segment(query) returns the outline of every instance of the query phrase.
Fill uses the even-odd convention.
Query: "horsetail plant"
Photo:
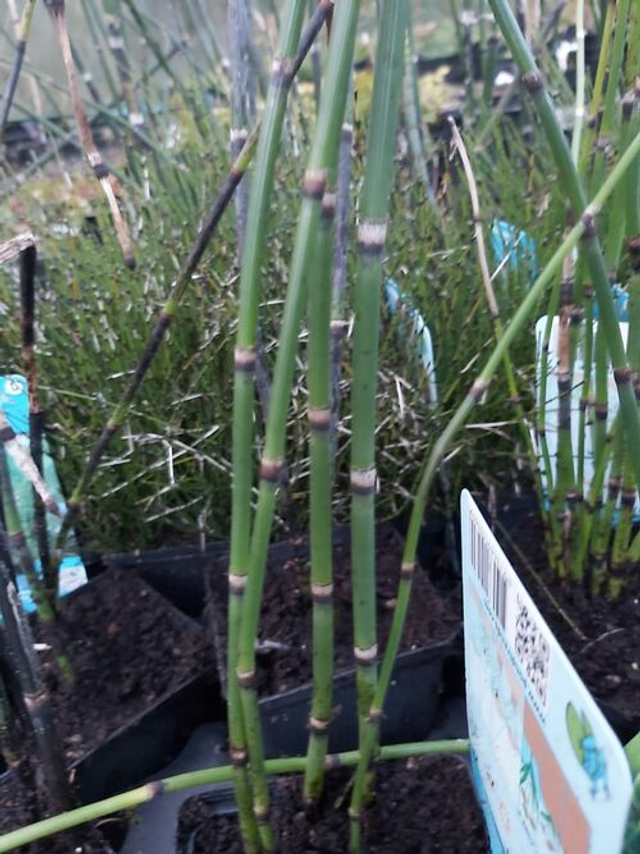
[[[381,9],[379,55],[376,63],[368,145],[358,227],[358,266],[354,292],[355,323],[353,349],[351,474],[351,543],[354,644],[358,698],[359,741],[361,758],[355,780],[350,808],[350,851],[360,852],[360,825],[368,772],[368,755],[375,745],[369,745],[366,736],[370,730],[366,724],[372,713],[377,680],[375,497],[377,477],[375,463],[376,387],[377,382],[382,266],[388,222],[390,198],[394,175],[394,159],[402,82],[405,69],[405,50],[409,3],[405,0],[385,0]]]
[[[541,76],[509,6],[504,0],[490,0],[494,14],[523,77],[524,82],[539,112],[543,128],[569,199],[574,217],[584,217],[587,230],[582,242],[580,258],[591,278],[597,298],[599,313],[598,331],[596,335],[596,426],[595,439],[596,457],[603,452],[606,405],[603,378],[606,367],[605,357],[610,357],[620,402],[621,423],[625,444],[628,449],[636,486],[640,481],[640,418],[633,386],[633,372],[628,362],[611,290],[606,266],[591,207],[587,207],[585,191]],[[624,161],[630,149],[620,155],[619,163]],[[611,86],[617,86],[617,80],[611,80]],[[565,512],[571,513],[568,505]]]
[[[283,467],[288,405],[292,385],[300,324],[306,300],[307,284],[329,171],[336,169],[339,143],[350,77],[359,7],[357,0],[340,4],[334,18],[329,49],[327,78],[323,89],[316,130],[303,183],[303,195],[290,270],[277,357],[273,378],[273,397],[268,416],[263,454],[260,466],[260,485],[249,554],[249,572],[239,591],[243,595],[237,664],[237,676],[240,689],[250,769],[254,792],[254,812],[258,821],[263,847],[271,852],[275,845],[269,822],[269,794],[265,774],[260,722],[255,684],[255,648],[266,563],[279,481]],[[234,414],[234,428],[242,429]]]
[[[549,528],[548,560],[560,577],[583,581],[586,561],[590,555],[590,589],[598,594],[609,572],[615,573],[612,552],[616,538],[612,535],[625,465],[627,469],[625,501],[635,505],[635,486],[638,476],[636,438],[638,418],[631,381],[630,355],[625,353],[609,283],[619,275],[624,237],[633,237],[637,214],[637,190],[632,179],[627,186],[620,185],[603,227],[604,256],[598,244],[595,227],[583,242],[582,250],[576,261],[568,261],[561,280],[556,283],[549,303],[542,355],[537,433],[544,466],[549,504],[540,503]],[[622,101],[622,125],[617,120],[620,113],[619,96],[621,79],[630,77],[629,62],[634,62],[634,53],[628,54],[623,75],[627,25],[637,26],[636,19],[629,18],[630,4],[625,1],[607,7],[607,20],[590,113],[594,119],[603,103],[602,121],[596,132],[590,123],[586,133],[579,165],[583,180],[595,190],[601,185],[605,172],[605,148],[618,141],[618,157],[623,156],[637,129],[637,98],[629,92]],[[555,156],[569,189],[575,216],[585,197],[576,168],[578,145],[575,136],[570,157],[544,89],[538,86],[535,67],[517,27],[513,27],[506,4],[496,3],[502,27],[538,106]],[[554,319],[558,311],[558,451],[555,484],[545,430],[549,339]],[[627,420],[613,437],[607,435],[609,357],[612,346],[614,376],[620,393],[622,418]],[[577,430],[577,466],[573,461],[571,396],[574,383],[574,364],[579,345],[582,349],[583,376]],[[584,500],[586,438],[590,410],[595,418],[591,431],[595,472],[588,498]],[[592,286],[584,280],[588,271],[595,285],[599,303],[599,320],[595,334],[593,324]],[[604,457],[611,462],[604,505],[601,492],[606,471]],[[610,596],[620,589],[618,581],[606,584]],[[628,563],[617,550],[615,567]],[[625,537],[620,533],[617,538],[619,549]],[[637,158],[631,169],[632,178],[637,168]],[[593,147],[593,164],[587,155]],[[640,70],[634,66],[631,76]]]
[[[484,397],[495,374],[540,301],[541,297],[560,272],[564,261],[576,248],[585,235],[589,234],[591,218],[597,216],[640,154],[640,134],[638,134],[615,166],[590,204],[588,217],[581,216],[531,287],[491,353],[484,367],[475,380],[465,398],[455,411],[436,441],[422,470],[415,496],[402,558],[401,572],[392,624],[380,670],[374,700],[367,718],[364,736],[360,744],[360,759],[357,772],[363,780],[371,760],[376,754],[385,699],[391,680],[394,664],[398,654],[410,598],[422,519],[439,469],[455,438],[467,421],[472,410]]]
[[[310,458],[310,522],[311,586],[313,602],[312,633],[313,665],[313,689],[309,723],[308,763],[305,770],[304,791],[305,800],[309,805],[317,802],[321,793],[324,776],[324,762],[328,746],[328,734],[331,717],[334,645],[333,641],[332,492],[332,478],[333,466],[330,429],[332,421],[331,398],[331,350],[330,327],[332,296],[332,263],[336,201],[336,168],[329,170],[322,205],[318,237],[312,249],[308,290],[308,415]]]
[[[247,215],[247,230],[242,262],[239,298],[240,307],[236,340],[233,423],[233,459],[232,518],[229,571],[228,692],[232,760],[236,769],[236,793],[239,803],[244,803],[246,795],[240,800],[239,783],[246,792],[247,734],[244,730],[240,688],[236,673],[244,614],[243,600],[250,560],[248,533],[251,529],[251,497],[252,489],[254,376],[258,329],[258,308],[261,290],[261,264],[266,238],[264,224],[267,218],[274,183],[275,165],[281,138],[288,94],[298,66],[294,58],[305,12],[305,0],[290,0],[285,17],[278,54],[274,62],[265,111],[264,126],[260,136],[256,167]],[[301,41],[305,54],[334,6],[333,2],[320,2]],[[281,397],[275,397],[268,409],[267,424],[271,419],[273,410],[284,403]],[[254,813],[259,802],[261,782],[258,778],[258,790],[254,790]],[[269,830],[263,826],[261,836],[270,845]],[[254,747],[251,757],[252,769],[259,760]],[[255,815],[260,825],[260,812]]]

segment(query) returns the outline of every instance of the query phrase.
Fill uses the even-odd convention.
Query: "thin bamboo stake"
[[[381,290],[383,278],[382,263],[386,242],[391,190],[394,176],[394,160],[403,75],[409,3],[405,0],[384,0],[381,11],[379,52],[375,68],[369,139],[360,208],[360,220],[358,232],[358,268],[354,293],[355,320],[353,350],[351,475],[351,544],[354,639],[354,652],[358,698],[359,744],[363,757],[356,774],[350,807],[350,851],[361,851],[361,821],[369,767],[366,760],[368,719],[376,691],[377,675],[375,494],[377,478],[375,463],[376,387],[377,383]]]
[[[133,270],[135,266],[135,260],[127,228],[116,197],[120,195],[120,188],[114,176],[109,170],[96,146],[78,88],[68,31],[65,16],[65,0],[45,0],[55,24],[62,54],[82,148],[96,178],[100,184],[107,200],[118,239],[126,265]]]
[[[640,153],[640,133],[618,162],[590,204],[588,217],[579,217],[576,224],[556,251],[523,299],[515,314],[465,398],[454,413],[435,443],[422,471],[409,524],[402,561],[402,567],[392,625],[379,676],[375,699],[368,717],[364,740],[360,745],[361,757],[359,768],[367,766],[375,752],[385,700],[399,648],[410,598],[412,581],[421,526],[428,499],[439,468],[459,431],[463,427],[475,405],[481,401],[506,353],[523,329],[546,289],[559,273],[565,259],[588,233],[592,216],[597,216]]]
[[[88,822],[94,821],[121,811],[132,809],[163,795],[198,787],[226,782],[231,779],[233,766],[218,766],[154,781],[132,790],[43,820],[0,836],[0,854],[8,852]],[[446,754],[453,755],[466,755],[469,751],[468,739],[457,739],[403,744],[381,747],[379,761],[392,761],[421,756]],[[306,757],[266,760],[266,772],[270,775],[296,774],[305,770]],[[358,762],[359,754],[356,750],[327,756],[325,765],[328,770],[354,766]]]
[[[640,483],[640,421],[632,385],[632,373],[626,359],[626,355],[595,222],[587,205],[586,195],[552,103],[546,90],[542,76],[517,24],[507,0],[489,0],[494,14],[523,77],[523,81],[537,109],[562,182],[569,198],[575,216],[586,216],[588,228],[583,245],[583,256],[593,282],[600,312],[599,323],[603,329],[612,364],[620,402],[620,409],[629,446],[631,451],[636,483]]]
[[[79,512],[89,484],[112,439],[122,427],[134,398],[191,283],[193,276],[216,229],[233,196],[236,188],[252,161],[260,133],[260,120],[254,126],[240,155],[232,166],[203,223],[191,249],[172,286],[166,302],[155,322],[144,350],[119,401],[112,411],[100,436],[91,452],[84,469],[72,494],[67,503],[67,511],[56,542],[56,562],[60,561],[62,552],[72,525]],[[319,4],[318,13],[305,29],[294,61],[288,72],[295,77],[318,32],[321,28],[332,5],[332,0],[327,0]],[[2,247],[0,247],[0,262],[2,259]]]
[[[13,63],[4,91],[0,116],[0,140],[2,139],[13,101],[19,78],[29,37],[33,13],[35,8],[36,0],[26,0],[20,22],[17,31],[17,38]]]
[[[316,131],[303,184],[303,195],[290,270],[277,358],[273,379],[273,399],[269,411],[263,455],[260,470],[260,486],[249,556],[249,570],[244,591],[237,668],[254,793],[254,811],[261,830],[261,842],[268,853],[275,845],[269,824],[269,794],[265,776],[260,722],[255,684],[256,655],[255,644],[257,634],[267,554],[275,508],[276,495],[283,466],[287,416],[298,343],[299,328],[304,308],[312,249],[317,237],[322,199],[326,190],[327,170],[335,168],[350,76],[359,6],[358,0],[349,0],[340,4],[336,13],[329,48],[327,80],[324,87]],[[249,337],[256,325],[257,303],[248,317]],[[244,439],[243,448],[250,447],[250,435]],[[242,429],[234,414],[234,428]],[[250,458],[245,458],[245,466],[250,466]],[[249,350],[248,356],[253,362],[253,352]],[[247,352],[240,348],[239,355]]]

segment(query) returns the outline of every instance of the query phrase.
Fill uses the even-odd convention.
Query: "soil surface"
[[[75,676],[71,686],[61,679],[50,650],[40,653],[45,678],[55,709],[58,729],[69,766],[88,751],[103,743],[114,733],[192,676],[214,666],[206,649],[205,633],[198,625],[184,616],[133,573],[111,570],[60,602],[60,633]],[[0,833],[45,817],[37,793],[42,772],[33,760],[34,750],[25,743],[22,758],[15,772],[0,778]],[[86,847],[78,849],[92,854],[109,850],[92,841],[93,830],[81,828],[76,839],[46,840],[28,851],[69,853],[78,847],[80,839]],[[34,630],[39,640],[46,640],[39,625],[34,620]]]
[[[640,578],[631,579],[617,600],[610,601],[603,597],[591,597],[583,588],[560,581],[549,570],[544,545],[544,536],[539,512],[531,502],[513,502],[510,509],[501,513],[502,530],[495,531],[503,547],[567,655],[594,696],[603,704],[605,713],[623,741],[633,736],[640,725]],[[531,568],[539,575],[540,583],[534,577]]]
[[[312,653],[311,644],[312,610],[307,539],[276,546],[270,551],[259,628],[259,644],[258,692],[262,696],[269,696],[298,686],[310,680],[312,675]],[[411,600],[403,635],[402,652],[450,638],[460,624],[459,609],[440,597],[423,571],[414,573]],[[401,539],[393,528],[384,526],[377,533],[377,590],[378,648],[383,652],[389,635],[395,607],[402,553]],[[353,646],[351,596],[351,568],[350,545],[348,537],[340,536],[334,548],[334,579],[335,665],[337,670],[353,666]],[[220,661],[224,661],[226,647],[227,575],[227,558],[221,561],[214,561],[208,573],[208,615]]]
[[[167,693],[207,667],[206,638],[198,625],[185,617],[134,573],[109,570],[76,594],[62,600],[60,610],[61,634],[76,677],[73,685],[68,685],[60,679],[51,654],[47,654],[44,665],[68,759],[72,762],[90,749],[103,742],[123,725],[146,710]]]
[[[445,854],[487,854],[488,844],[482,814],[475,798],[467,766],[463,761],[450,757],[425,757],[401,762],[382,763],[377,770],[375,799],[367,811],[364,826],[364,849],[367,854],[429,854],[436,851]],[[329,775],[317,816],[311,821],[305,814],[301,796],[301,778],[279,778],[274,785],[273,818],[280,845],[280,854],[343,854],[348,848],[349,823],[347,809],[350,795],[349,784],[353,771],[345,769]],[[180,813],[176,854],[243,854],[234,815],[215,815],[213,803],[206,795],[186,800]]]

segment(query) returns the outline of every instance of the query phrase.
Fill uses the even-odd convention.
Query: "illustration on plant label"
[[[607,772],[606,759],[603,752],[598,746],[588,719],[584,712],[580,716],[571,702],[566,708],[566,721],[569,738],[574,752],[581,766],[591,781],[591,793],[593,798],[609,798],[610,794],[607,779]]]

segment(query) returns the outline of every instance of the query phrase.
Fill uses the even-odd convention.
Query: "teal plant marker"
[[[416,351],[427,378],[429,403],[434,405],[438,399],[433,345],[431,333],[422,314],[415,307],[410,304],[405,295],[394,280],[388,278],[385,284],[385,293],[387,306],[391,316],[398,312],[406,314],[412,325],[412,336],[416,341]]]
[[[497,266],[504,264],[506,268],[514,272],[523,266],[529,280],[532,284],[538,276],[537,247],[537,242],[525,232],[503,220],[495,220],[492,225],[491,232],[491,243]]]
[[[461,501],[464,618],[467,703],[474,781],[490,832],[492,854],[509,851],[525,854],[576,852],[587,854],[621,854],[632,794],[632,780],[626,754],[589,691],[582,682],[507,559],[469,492],[464,490]]]
[[[21,446],[28,450],[29,420],[27,381],[20,374],[0,376],[0,408]],[[34,508],[32,494],[32,485],[19,468],[11,454],[7,454],[8,467],[19,516],[32,554],[39,554],[34,535]],[[68,542],[68,550],[63,559],[60,570],[59,595],[63,596],[87,582],[86,570],[81,559],[76,553],[77,549],[73,537]],[[45,438],[43,442],[43,479],[48,491],[63,515],[66,509],[58,476]],[[36,610],[32,594],[26,579],[22,574],[17,574],[17,587],[24,610],[30,613]],[[47,516],[47,528],[52,549],[61,526],[61,518],[48,511]],[[41,574],[40,560],[35,562],[36,571]]]

